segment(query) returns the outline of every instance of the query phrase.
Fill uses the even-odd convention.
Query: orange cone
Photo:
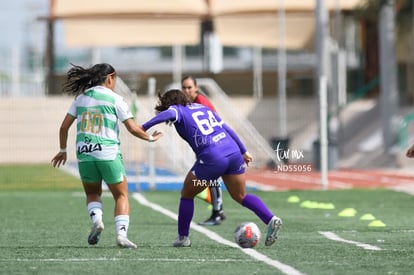
[[[208,187],[205,189],[196,196],[197,197],[203,200],[209,204],[213,203],[212,202],[211,193],[209,187]]]

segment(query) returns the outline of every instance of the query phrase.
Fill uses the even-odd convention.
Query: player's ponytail
[[[103,84],[107,76],[111,74],[115,73],[115,69],[110,65],[106,63],[100,63],[102,64],[97,64],[89,68],[85,68],[72,64],[72,68],[67,72],[67,79],[63,86],[63,91],[69,94],[77,96],[82,93],[86,90],[92,87]]]

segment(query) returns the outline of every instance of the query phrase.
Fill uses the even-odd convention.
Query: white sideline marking
[[[39,258],[27,258],[5,259],[0,259],[0,262],[90,262],[113,261],[131,261],[152,262],[210,262],[246,262],[246,260],[232,259],[193,259],[171,258],[127,258],[129,259],[121,258],[111,258],[102,257],[98,258],[43,258],[45,259]]]
[[[276,260],[274,260],[260,253],[253,249],[243,249],[233,242],[223,238],[218,234],[199,225],[191,221],[191,228],[205,235],[212,240],[225,245],[240,249],[241,251],[255,259],[263,262],[280,270],[282,273],[292,275],[300,275],[304,274],[299,271],[288,265],[282,263]],[[138,193],[131,194],[136,201],[142,205],[146,206],[167,216],[175,220],[178,220],[178,215],[171,211],[164,208],[157,204],[150,202],[142,195]]]
[[[335,233],[327,231],[319,231],[320,234],[331,240],[341,242],[352,244],[367,250],[377,250],[375,251],[383,250],[379,247],[375,246],[350,240],[348,240],[344,239],[335,234]]]

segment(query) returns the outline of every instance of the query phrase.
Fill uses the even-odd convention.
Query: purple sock
[[[178,215],[178,232],[179,236],[189,236],[190,223],[191,223],[194,211],[194,200],[192,199],[181,198],[180,201]]]
[[[268,224],[272,217],[274,216],[262,200],[258,197],[254,195],[250,194],[246,194],[246,195],[242,202],[242,205],[247,208],[254,212],[265,224]]]

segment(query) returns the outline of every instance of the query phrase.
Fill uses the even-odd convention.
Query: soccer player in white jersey
[[[125,169],[120,151],[119,128],[119,121],[123,122],[127,129],[132,135],[150,142],[158,140],[163,134],[155,131],[152,135],[146,133],[141,126],[135,124],[132,114],[127,104],[122,97],[114,92],[116,80],[116,71],[111,65],[105,63],[86,68],[74,65],[67,73],[67,80],[63,86],[64,92],[76,96],[60,127],[59,137],[60,151],[52,158],[52,166],[57,167],[65,164],[67,159],[66,151],[68,132],[73,122],[77,119],[76,151],[80,175],[86,196],[87,209],[92,223],[91,231],[88,237],[88,244],[93,245],[98,243],[100,235],[104,228],[104,224],[102,219],[103,207],[101,199],[102,189],[102,180],[105,181],[115,200],[115,208],[114,213],[116,232],[116,244],[123,248],[136,248],[137,246],[127,238],[129,223],[129,215],[130,209],[128,195],[128,187]]]

